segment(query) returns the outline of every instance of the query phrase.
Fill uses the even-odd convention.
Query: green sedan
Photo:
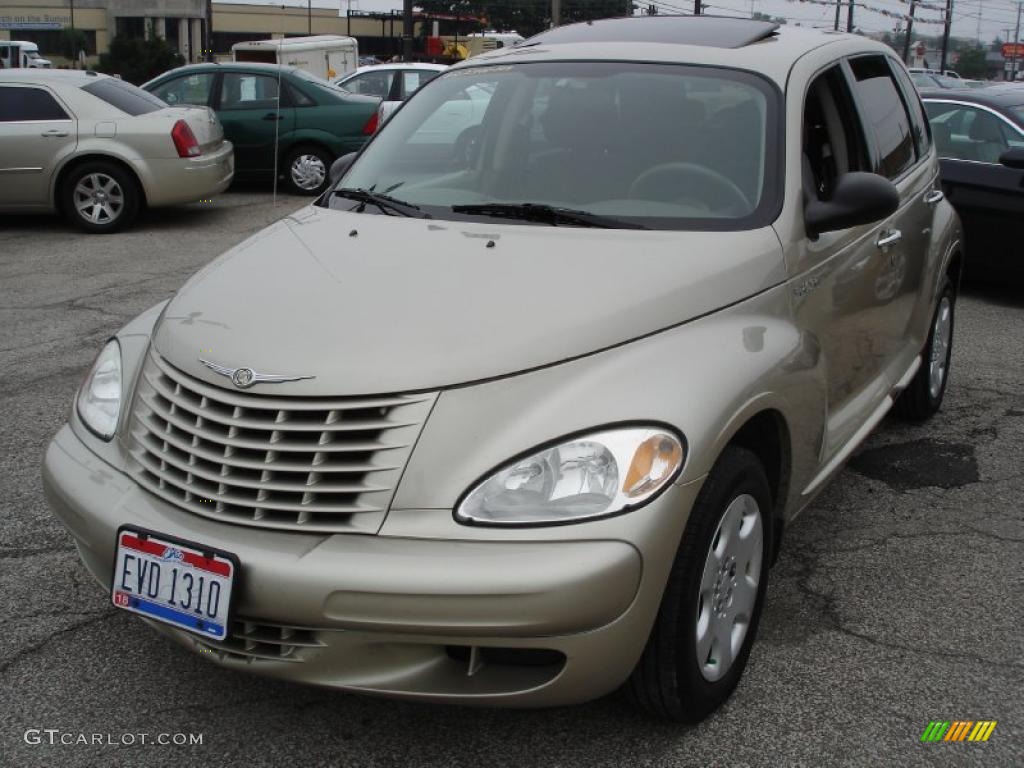
[[[143,85],[145,89],[172,106],[191,104],[213,108],[222,124],[225,137],[234,144],[236,177],[268,177],[276,170],[295,193],[313,195],[321,193],[327,185],[330,165],[336,157],[359,150],[376,128],[378,99],[351,94],[297,68],[258,63],[234,64],[191,64],[171,70]]]

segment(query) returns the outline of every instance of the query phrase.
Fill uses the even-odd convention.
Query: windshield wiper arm
[[[480,215],[549,223],[554,226],[561,224],[567,224],[587,227],[625,229],[648,229],[642,225],[586,211],[533,203],[485,203],[452,206],[452,212],[473,215]]]
[[[383,210],[395,212],[402,216],[424,218],[432,218],[429,214],[423,213],[418,206],[383,193],[379,193],[360,188],[341,188],[333,191],[333,195],[357,201],[363,204],[360,209],[367,204],[372,204]]]

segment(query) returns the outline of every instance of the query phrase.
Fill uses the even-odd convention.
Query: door
[[[882,221],[822,234],[802,241],[792,288],[792,299],[798,325],[807,329],[818,349],[826,385],[826,437],[819,457],[823,464],[839,451],[882,402],[890,387],[884,384],[886,318],[883,311],[885,302],[877,297],[879,283],[889,266],[877,243],[890,222]],[[841,65],[833,65],[813,78],[804,97],[802,132],[802,182],[804,199],[828,200],[843,174],[873,170],[871,143],[857,112],[850,82]]]
[[[927,100],[926,106],[942,168],[942,184],[948,198],[960,215],[965,231],[968,272],[1010,269],[1024,274],[1019,262],[1024,237],[1024,172],[998,164],[999,155],[1010,149],[1024,148],[1024,133],[1002,115],[986,107],[949,100]]]
[[[44,207],[50,204],[50,186],[55,170],[63,159],[74,150],[77,143],[77,123],[71,114],[48,89],[39,86],[4,83],[0,82],[0,205],[7,207]]]
[[[236,171],[245,172],[272,173],[274,169],[276,143],[286,141],[289,134],[294,130],[295,111],[285,96],[279,97],[279,78],[269,75],[245,72],[228,71],[221,74],[216,110],[223,127],[226,138],[234,144]]]
[[[927,325],[920,319],[930,313],[918,311],[922,302],[930,305],[931,295],[921,289],[928,261],[934,207],[942,196],[936,196],[937,170],[928,157],[927,129],[916,93],[905,92],[896,79],[897,63],[882,55],[853,57],[849,62],[855,96],[866,131],[874,146],[874,171],[893,182],[900,194],[900,206],[876,239],[876,263],[873,301],[877,303],[879,325],[875,330],[877,347],[891,384],[896,384],[924,345]]]

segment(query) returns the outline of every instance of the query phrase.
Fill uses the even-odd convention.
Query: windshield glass
[[[166,107],[167,104],[155,96],[127,82],[114,78],[103,78],[81,87],[85,91],[127,114],[133,116],[150,113]]]
[[[571,222],[545,215],[544,223],[594,225],[595,216],[629,225],[665,229],[741,229],[768,224],[777,196],[779,152],[776,145],[778,94],[765,80],[751,73],[701,67],[613,62],[556,62],[477,67],[448,72],[433,80],[393,116],[344,177],[339,188],[385,194],[416,207],[421,214],[443,219],[507,218],[537,223],[532,215],[538,205],[590,214]],[[380,214],[383,209],[339,193],[330,197],[330,206]],[[508,208],[530,203],[530,216],[510,215]]]

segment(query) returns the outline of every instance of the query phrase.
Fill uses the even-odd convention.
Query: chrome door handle
[[[69,135],[67,131],[56,129],[53,129],[45,131],[40,135],[43,137],[66,137]]]
[[[923,199],[923,202],[929,205],[935,205],[944,199],[944,194],[941,190],[932,190],[926,193]]]
[[[881,232],[876,242],[876,246],[881,249],[883,249],[896,243],[902,239],[902,234],[900,230],[893,229]]]

